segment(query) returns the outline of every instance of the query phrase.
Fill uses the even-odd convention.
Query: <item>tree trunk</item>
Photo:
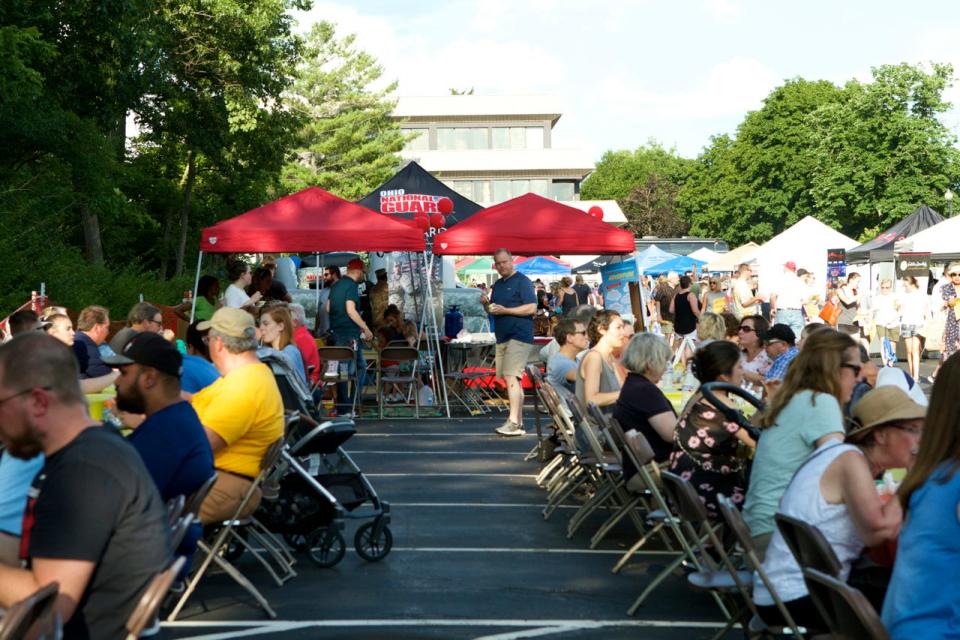
[[[164,216],[164,221],[162,238],[160,246],[160,256],[159,274],[162,280],[167,279],[170,250],[172,246],[171,239],[173,220],[173,213],[170,209],[166,209]]]
[[[180,229],[179,242],[177,247],[175,269],[175,276],[180,276],[183,272],[185,249],[189,225],[189,215],[191,198],[196,176],[196,153],[192,148],[188,154],[182,204],[180,214]]]
[[[93,264],[103,264],[104,260],[99,221],[97,214],[89,208],[89,204],[84,202],[80,204],[80,211],[85,247],[85,254],[87,261]]]

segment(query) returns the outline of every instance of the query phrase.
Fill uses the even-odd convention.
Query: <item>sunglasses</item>
[[[747,333],[751,332],[755,332],[756,330],[755,328],[748,326],[740,326],[738,329],[739,332],[743,332]]]
[[[846,363],[842,363],[840,368],[846,368],[850,369],[855,377],[859,377],[861,373],[863,367],[858,364]]]
[[[950,277],[960,277],[960,272],[954,272],[949,274]]]

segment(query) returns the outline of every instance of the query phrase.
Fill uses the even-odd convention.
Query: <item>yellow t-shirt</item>
[[[260,363],[246,365],[233,371],[194,395],[191,402],[203,425],[220,436],[229,445],[214,455],[214,466],[218,469],[253,478],[258,475],[261,459],[271,444],[284,434],[284,412],[282,400],[272,372],[267,365]]]

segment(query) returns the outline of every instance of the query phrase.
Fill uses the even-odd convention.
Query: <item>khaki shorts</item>
[[[202,504],[199,515],[203,525],[219,523],[234,517],[237,508],[252,485],[252,480],[217,469],[217,478],[212,489]],[[258,488],[243,510],[239,517],[244,518],[254,513],[259,505],[261,497],[261,492]]]
[[[497,344],[495,354],[496,376],[500,378],[511,377],[521,378],[530,355],[532,345],[521,341],[511,339],[506,342]]]
[[[671,336],[674,332],[674,325],[672,321],[661,320],[660,325],[661,323],[661,331],[664,336]]]

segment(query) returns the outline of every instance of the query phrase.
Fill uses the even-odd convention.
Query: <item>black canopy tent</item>
[[[624,256],[618,255],[602,255],[577,266],[572,269],[572,273],[579,275],[597,273],[605,266],[609,264],[621,262]]]
[[[892,261],[895,243],[943,221],[944,219],[939,213],[924,204],[917,208],[914,212],[871,240],[854,248],[846,253],[846,262],[851,263],[865,263],[888,262]]]
[[[444,227],[448,228],[468,218],[481,209],[481,206],[461,195],[433,176],[416,162],[411,161],[396,174],[356,203],[374,211],[393,217],[412,219],[415,214],[422,211],[428,215],[437,212],[436,205],[438,200],[445,197],[453,201],[453,212],[445,216]]]

